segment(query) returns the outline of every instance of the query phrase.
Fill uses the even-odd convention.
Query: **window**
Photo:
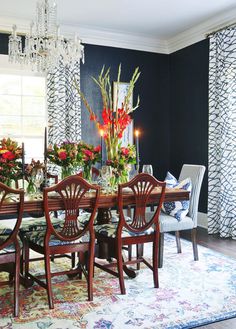
[[[12,68],[10,73],[0,71],[0,119],[1,125],[0,134],[0,138],[7,137],[17,140],[20,144],[24,141],[25,145],[25,155],[26,163],[31,161],[32,158],[42,161],[44,156],[43,152],[44,138],[44,129],[47,124],[46,97],[46,92],[45,77],[33,75],[31,73],[21,72],[13,73]]]

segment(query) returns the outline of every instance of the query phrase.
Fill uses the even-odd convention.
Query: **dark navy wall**
[[[208,88],[209,44],[208,39],[202,41],[171,54],[170,59],[171,90],[170,117],[170,131],[171,137],[170,150],[170,169],[174,174],[178,175],[183,163],[208,165]],[[207,172],[206,172],[201,193],[199,210],[207,213]]]
[[[0,54],[8,54],[8,41],[9,35],[7,34],[1,34],[0,32]]]
[[[89,45],[85,45],[85,64],[81,66],[81,89],[85,94],[93,110],[101,114],[102,104],[99,89],[92,80],[91,76],[97,77],[101,70],[102,66],[111,67],[111,81],[116,81],[119,62],[122,66],[121,81],[126,82],[130,80],[134,70],[137,66],[140,68],[141,74],[134,91],[134,103],[139,93],[140,99],[140,107],[133,113],[134,125],[141,130],[140,143],[140,155],[141,163],[152,163],[157,177],[161,179],[165,176],[166,170],[169,166],[169,158],[170,154],[169,145],[170,142],[169,137],[169,103],[170,99],[169,88],[170,84],[169,75],[169,56],[154,53],[109,47]],[[100,140],[98,134],[96,141],[94,137],[96,133],[93,122],[89,121],[88,114],[83,105],[82,110],[82,118],[83,122],[82,129],[82,138],[89,142],[95,142]]]

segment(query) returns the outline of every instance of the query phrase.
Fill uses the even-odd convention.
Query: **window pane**
[[[21,92],[21,78],[20,76],[12,75],[7,75],[1,74],[0,77],[0,93],[1,95],[10,94],[19,95]]]
[[[40,116],[41,116],[45,117],[46,110],[45,102],[45,98],[41,97],[23,96],[22,97],[22,103],[23,115]]]
[[[26,163],[30,162],[32,158],[43,161],[44,156],[43,152],[44,136],[44,129],[46,125],[47,116],[45,95],[46,93],[45,78],[43,77],[15,75],[0,74],[0,119],[1,125],[0,134],[0,138],[9,137],[15,140],[20,144],[24,141],[25,145]]]
[[[21,113],[21,98],[20,96],[8,95],[4,96],[0,95],[0,115],[20,115]]]
[[[22,129],[24,136],[36,136],[40,137],[44,136],[45,118],[43,117],[23,117],[23,124]]]
[[[29,138],[24,140],[25,142],[25,161],[26,163],[30,163],[31,161],[31,159],[39,160],[42,162],[44,158],[44,150],[43,148],[44,142],[43,138]]]
[[[45,78],[43,77],[37,77],[27,76],[23,76],[22,79],[22,94],[25,95],[41,96],[45,96]]]
[[[2,137],[12,137],[16,135],[21,135],[21,117],[19,116],[15,116],[11,117],[7,116],[1,116],[1,131],[0,133]]]

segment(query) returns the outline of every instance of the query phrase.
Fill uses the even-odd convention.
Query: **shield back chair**
[[[47,290],[49,307],[50,309],[54,308],[51,278],[51,276],[69,274],[67,275],[84,274],[87,280],[88,288],[88,299],[93,300],[93,289],[92,284],[95,241],[95,235],[93,225],[95,216],[97,212],[98,201],[100,190],[100,186],[95,186],[90,184],[81,177],[77,175],[73,175],[68,177],[54,186],[50,187],[44,189],[43,197],[44,209],[47,225],[46,230],[37,231],[26,233],[24,238],[25,260],[25,274]],[[77,267],[69,270],[55,273],[51,273],[50,260],[53,255],[63,255],[68,253],[78,253],[79,257]],[[42,281],[40,276],[33,275],[29,271],[29,248],[45,256],[44,257],[46,279],[46,283]],[[60,197],[64,210],[64,218],[61,218],[61,222],[59,226],[54,226],[51,219],[51,214],[54,209],[53,204],[53,198]],[[94,201],[91,213],[87,215],[85,222],[84,217],[80,215],[81,203],[84,197],[87,192],[94,192]],[[84,253],[88,253],[88,262],[84,264]]]
[[[26,217],[23,218],[22,223],[20,229],[20,237],[23,242],[23,238],[25,234],[26,233],[38,230],[45,230],[46,228],[46,219],[44,215],[44,213],[40,212],[29,212]],[[57,184],[58,182],[58,175],[55,175],[47,172],[47,178],[50,179],[53,184]],[[53,222],[54,226],[56,225],[60,225],[60,219],[57,218],[57,213],[55,210],[54,215]],[[18,181],[20,182],[17,181],[17,188],[22,186],[22,180]],[[33,258],[29,260],[31,261],[41,260],[43,258]],[[72,268],[74,265],[74,261],[72,258]],[[25,180],[28,185],[28,180],[26,176]]]
[[[24,198],[24,190],[16,190],[9,187],[2,183],[0,183],[0,210],[6,200],[14,200],[17,204],[17,209],[16,218],[9,218],[5,220],[3,215],[0,220],[0,271],[9,272],[9,282],[1,282],[0,285],[6,284],[11,282],[10,278],[14,278],[14,316],[19,316],[19,291],[20,269],[21,248],[21,244],[18,235],[19,228],[21,224],[23,212]]]
[[[198,260],[197,237],[196,239],[197,227],[198,209],[199,199],[201,188],[202,183],[205,171],[205,166],[201,165],[184,164],[180,172],[179,181],[182,181],[187,178],[191,179],[192,186],[192,190],[190,196],[189,213],[182,220],[178,221],[176,218],[162,212],[159,217],[160,225],[160,234],[159,257],[159,267],[161,268],[163,265],[164,241],[164,233],[171,232],[175,232],[176,241],[177,247],[177,252],[181,254],[180,232],[184,230],[191,230],[192,245],[193,249],[194,260],[197,261]]]
[[[110,253],[110,259],[114,258],[117,260],[104,265],[96,261],[94,265],[119,278],[120,288],[122,294],[125,294],[125,290],[123,269],[125,270],[127,265],[140,263],[142,262],[150,268],[153,272],[154,286],[158,288],[158,253],[159,231],[158,219],[162,203],[164,199],[166,182],[161,182],[149,174],[142,173],[135,176],[130,182],[118,186],[118,210],[119,222],[110,222],[109,224],[97,225],[95,227],[96,236],[98,244],[100,243],[104,243],[108,244],[108,249]],[[123,246],[143,244],[148,242],[152,242],[153,246],[152,265],[142,256],[138,257],[125,261],[122,255]],[[124,210],[123,198],[128,193],[133,193],[135,197],[135,201],[133,205],[134,209],[132,218],[125,216]],[[160,189],[160,198],[156,198],[155,202],[157,206],[150,221],[146,217],[146,213],[147,205],[150,204],[151,193],[156,188]],[[117,267],[117,271],[111,267]]]

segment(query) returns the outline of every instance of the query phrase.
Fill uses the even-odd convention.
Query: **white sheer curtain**
[[[231,27],[216,33],[210,37],[209,79],[209,180],[208,203],[208,233],[220,233],[220,237],[229,237],[236,238],[236,27]]]

